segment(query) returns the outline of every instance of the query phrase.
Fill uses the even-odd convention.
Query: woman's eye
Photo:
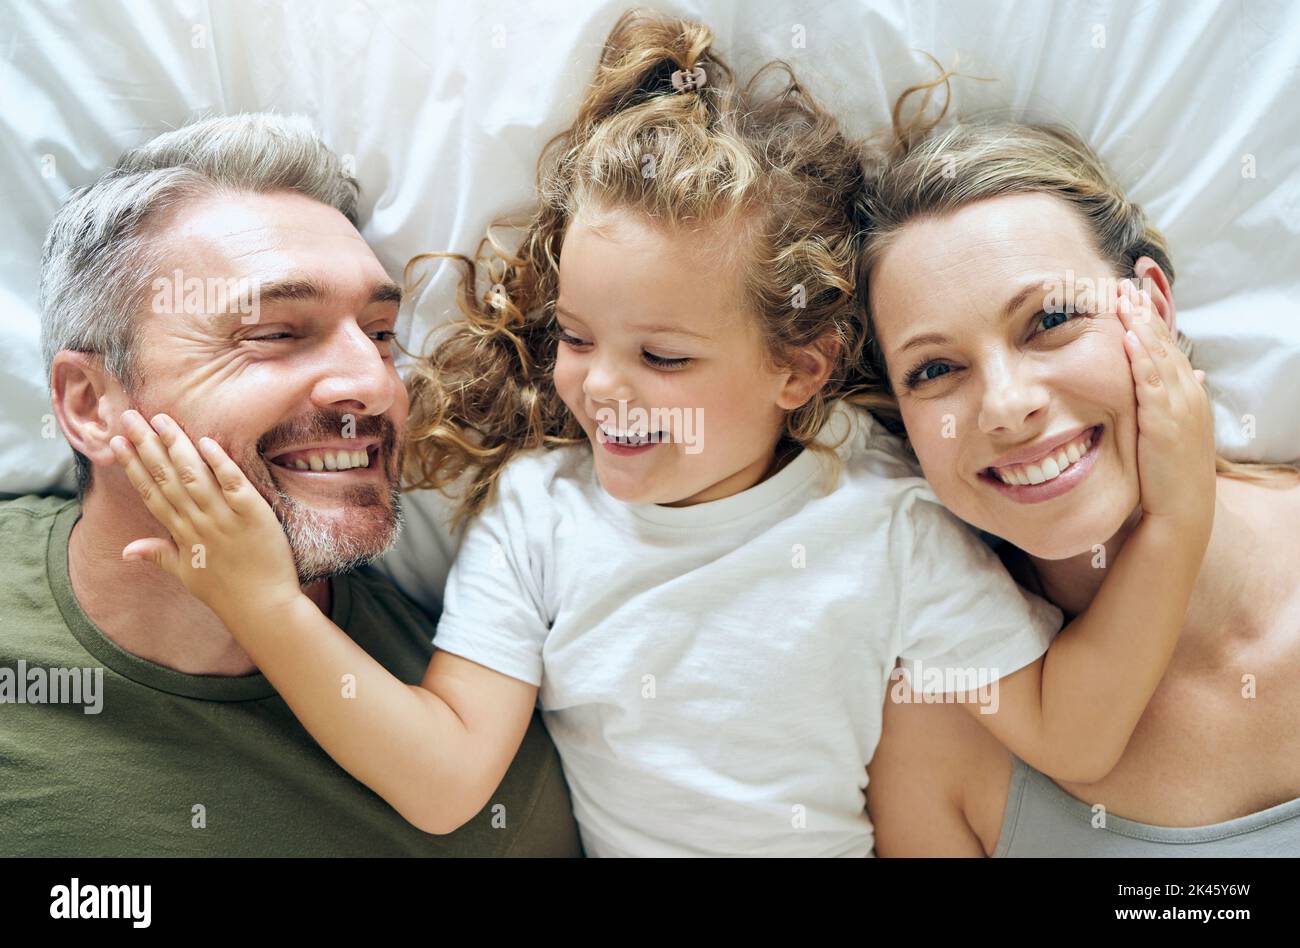
[[[675,357],[677,358],[659,356],[647,351],[643,351],[643,357],[649,364],[657,368],[661,368],[666,369],[683,367],[692,360],[688,357]]]
[[[948,374],[952,371],[952,367],[946,363],[936,362],[930,362],[914,369],[906,376],[906,384],[910,387],[934,380]]]
[[[282,333],[269,334],[261,337],[250,337],[250,341],[276,341],[282,339],[292,338],[291,334],[282,332]]]
[[[1040,329],[1046,331],[1061,325],[1069,320],[1070,314],[1066,312],[1046,312],[1041,314],[1037,317]]]

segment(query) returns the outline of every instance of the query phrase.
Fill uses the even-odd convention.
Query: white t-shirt
[[[435,646],[539,687],[539,704],[562,761],[587,855],[870,855],[874,834],[865,810],[866,766],[879,740],[885,690],[897,659],[922,662],[927,671],[981,669],[995,680],[1036,660],[1062,624],[1058,609],[1020,589],[976,534],[946,510],[907,460],[900,443],[865,411],[838,403],[819,439],[830,445],[852,431],[837,450],[844,463],[838,485],[827,494],[826,460],[806,450],[768,480],[729,498],[682,508],[624,504],[599,488],[589,445],[528,452],[507,464],[494,501],[467,529],[447,582]]]

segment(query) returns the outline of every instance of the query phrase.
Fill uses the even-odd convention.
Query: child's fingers
[[[1166,383],[1173,389],[1176,403],[1181,409],[1203,394],[1200,382],[1187,356],[1179,347],[1167,323],[1159,316],[1149,293],[1145,290],[1138,291],[1135,286],[1133,290],[1140,312],[1145,313],[1159,350],[1157,365]]]
[[[183,528],[183,519],[177,512],[145,466],[131,441],[119,434],[110,439],[110,446],[118,463],[122,465],[128,480],[136,490],[150,513],[175,537]]]
[[[179,561],[179,554],[177,546],[173,541],[160,538],[148,538],[133,541],[122,550],[122,560],[138,560],[152,562],[169,574],[180,578],[178,565]]]
[[[1145,357],[1142,367],[1140,394],[1146,395],[1148,400],[1162,392],[1162,401],[1167,402],[1171,410],[1178,414],[1185,405],[1185,396],[1180,379],[1179,366],[1174,356],[1183,356],[1175,346],[1165,344],[1159,337],[1155,325],[1162,324],[1158,317],[1153,317],[1152,308],[1139,297],[1133,287],[1127,286],[1117,305],[1117,313],[1128,331],[1138,338]]]
[[[174,465],[177,478],[197,507],[210,515],[219,516],[227,506],[215,475],[182,429],[168,415],[159,413],[152,418],[152,425]]]
[[[176,514],[193,518],[198,511],[193,499],[182,482],[168,453],[156,433],[139,413],[128,409],[121,417],[128,436],[149,478],[168,501]]]
[[[200,439],[199,450],[202,457],[210,467],[227,504],[238,513],[245,516],[251,516],[257,513],[262,506],[269,508],[264,499],[250,483],[242,470],[214,439],[205,437]]]

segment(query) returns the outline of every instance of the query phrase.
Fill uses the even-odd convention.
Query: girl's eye
[[[376,342],[385,343],[393,341],[396,337],[395,331],[389,330],[381,330],[373,333]]]
[[[557,325],[554,330],[555,335],[558,340],[574,347],[580,347],[588,345],[588,342],[570,334],[561,327]]]
[[[681,368],[692,360],[688,357],[682,357],[672,358],[660,356],[654,354],[643,350],[643,356],[647,363],[654,367],[664,369]]]

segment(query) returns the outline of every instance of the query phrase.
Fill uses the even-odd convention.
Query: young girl
[[[448,582],[434,656],[420,685],[400,683],[347,637],[303,594],[283,531],[266,503],[215,441],[201,438],[198,452],[174,421],[128,414],[114,451],[149,508],[185,551],[203,543],[207,567],[197,568],[167,539],[135,540],[123,555],[151,559],[209,604],[327,753],[419,827],[449,833],[490,804],[538,702],[559,751],[588,854],[869,855],[873,843],[863,797],[891,673],[901,658],[930,690],[961,701],[1020,758],[1061,779],[1098,780],[1117,760],[1169,659],[1210,529],[1214,466],[1204,394],[1182,418],[1140,381],[1153,375],[1200,393],[1181,353],[1158,346],[1155,328],[1121,303],[1140,408],[1144,519],[1089,610],[1056,637],[1061,613],[1019,590],[975,535],[945,510],[871,415],[874,383],[863,366],[864,324],[853,296],[858,229],[852,207],[864,183],[859,152],[795,83],[764,97],[754,82],[738,91],[703,26],[627,15],[614,28],[574,125],[542,155],[539,210],[518,253],[491,262],[480,299],[477,264],[464,259],[464,321],[419,368],[413,382],[412,459],[421,487],[458,487],[460,515],[471,519]],[[154,481],[180,479],[192,502],[177,510]]]

